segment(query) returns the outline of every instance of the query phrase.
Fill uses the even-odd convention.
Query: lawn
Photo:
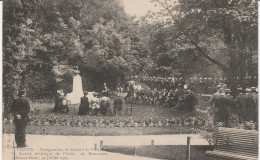
[[[149,157],[159,159],[181,160],[186,160],[186,154],[187,146],[183,145],[178,145],[174,146],[166,145],[167,146],[162,145],[158,146],[154,145],[155,146],[135,146],[137,147],[131,146],[103,146],[101,149],[105,151],[119,153],[129,155],[134,155],[144,157]],[[192,145],[191,147],[190,154],[191,160],[219,160],[221,159],[210,157],[206,157],[205,154],[206,150],[213,150],[214,146],[200,146]]]
[[[122,116],[83,116],[77,115],[79,105],[72,105],[72,111],[68,114],[63,114],[51,113],[54,106],[54,102],[31,102],[31,108],[39,108],[40,110],[39,114],[35,115],[31,113],[31,122],[29,122],[27,127],[26,132],[30,134],[39,134],[62,135],[93,135],[97,136],[112,135],[116,136],[121,135],[149,135],[172,134],[178,134],[182,133],[184,134],[191,133],[190,126],[189,124],[184,125],[184,119],[188,117],[195,117],[197,113],[196,112],[190,113],[181,113],[174,111],[169,108],[165,107],[161,107],[149,105],[133,105],[133,116],[127,115],[125,113],[127,105],[123,104]],[[4,127],[6,133],[14,133],[14,127],[11,121],[11,117],[7,117],[4,121]],[[113,100],[110,107],[112,111],[113,104]]]

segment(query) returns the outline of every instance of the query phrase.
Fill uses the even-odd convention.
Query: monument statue
[[[76,66],[74,72],[73,81],[73,85],[72,92],[67,94],[67,97],[66,98],[71,101],[71,104],[76,104],[80,103],[80,98],[83,97],[83,94],[82,79],[80,75],[79,76],[80,72],[78,68],[78,66]]]

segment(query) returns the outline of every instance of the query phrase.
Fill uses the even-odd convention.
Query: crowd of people
[[[113,107],[114,114],[110,108],[110,101],[109,94],[110,96],[110,91],[107,86],[105,82],[104,85],[103,89],[101,93],[83,91],[84,96],[80,98],[80,102],[78,114],[81,115],[104,115],[102,116],[111,115],[121,115],[122,105],[122,100],[118,94],[114,101],[114,109]],[[53,112],[64,113],[68,113],[70,109],[71,104],[69,100],[67,100],[66,95],[67,94],[64,94],[62,89],[58,90],[57,89],[57,93],[55,97],[55,105],[53,111]]]
[[[209,101],[213,105],[214,121],[215,123],[222,122],[224,127],[230,127],[231,114],[238,114],[239,124],[248,121],[256,122],[256,128],[257,130],[258,110],[258,88],[254,87],[248,88],[238,87],[237,90],[238,94],[234,97],[231,93],[231,91],[225,84],[221,83],[216,86],[217,92],[213,94]],[[176,109],[182,112],[191,112],[195,110],[194,106],[198,103],[195,94],[190,90],[186,84],[183,86],[178,86],[175,90],[171,89],[165,89],[159,90],[155,89],[151,90],[135,90],[132,84],[128,86],[125,98],[126,103],[130,101],[134,103],[148,103],[152,105],[167,107],[171,107],[172,109]],[[113,113],[110,107],[110,92],[105,83],[101,95],[94,93],[93,97],[89,96],[89,92],[85,91],[83,97],[81,97],[78,115],[121,115],[123,103],[122,97],[118,94],[114,100]],[[24,90],[20,90],[18,97],[14,100],[10,110],[14,118],[14,122],[16,127],[15,135],[15,139],[18,147],[26,147],[25,132],[26,125],[29,119],[28,114],[30,111],[30,106]],[[63,90],[58,90],[55,99],[54,113],[64,109],[66,113],[69,109],[69,105],[68,100],[66,100],[66,94],[63,93]]]
[[[157,89],[151,90],[136,90],[130,89],[134,87],[130,84],[127,90],[127,94],[125,98],[126,103],[131,101],[131,103],[142,104],[148,104],[157,106],[170,107],[173,109],[177,109],[180,111],[187,112],[191,112],[194,110],[194,106],[198,103],[196,97],[191,90],[181,88],[169,89],[170,90],[165,89],[158,91]]]
[[[196,93],[201,94],[211,94],[215,92],[216,90],[216,86],[220,83],[224,83],[226,82],[226,78],[218,77],[205,77],[194,75],[196,76],[188,78],[178,77],[160,77],[134,76],[128,77],[129,80],[137,81],[143,83],[144,83],[151,87],[151,89],[163,90],[164,88],[173,89],[174,89],[181,85],[186,84],[189,86],[189,89]],[[256,86],[258,81],[256,76],[247,76],[246,78],[245,76],[243,82],[245,86],[249,86],[251,85]],[[238,76],[234,78],[234,83],[238,83],[241,81]]]
[[[250,121],[257,122],[258,112],[258,90],[256,87],[246,88],[238,87],[236,92],[240,93],[235,97],[232,96],[231,93],[230,89],[226,88],[226,90],[223,85],[217,85],[217,92],[213,94],[209,101],[213,106],[214,112],[214,120],[217,124],[217,122],[222,122],[224,127],[230,127],[230,117],[233,113],[238,115],[239,123],[243,123],[245,121]]]

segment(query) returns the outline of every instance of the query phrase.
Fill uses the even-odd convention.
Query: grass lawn
[[[168,145],[164,146],[163,145],[158,146],[154,145],[156,146],[137,146],[136,148],[133,146],[103,146],[102,150],[106,151],[111,152],[119,153],[129,155],[134,155],[144,157],[148,157],[160,159],[180,160],[185,160],[186,158],[186,154],[187,146],[183,145],[169,146]],[[213,150],[213,146],[197,146],[192,145],[190,154],[191,160],[219,160],[221,159],[210,157],[206,157],[205,154],[206,150]]]
[[[68,126],[65,124],[57,125],[45,125],[39,124],[28,125],[26,131],[29,134],[38,134],[61,135],[88,135],[103,136],[107,135],[111,136],[124,135],[149,135],[172,134],[186,134],[191,132],[189,126],[164,127],[111,127],[107,126],[103,127],[82,127],[75,125]],[[196,116],[196,113],[179,113],[174,111],[167,107],[161,107],[149,105],[137,105],[133,104],[133,114],[134,118],[138,120],[151,118],[151,117],[168,119],[175,118],[179,118],[191,116]],[[54,106],[54,102],[31,102],[31,108],[40,108],[40,113],[33,119],[46,119],[51,114],[62,119],[82,119],[80,120],[89,119],[104,119],[108,120],[115,119],[115,116],[96,116],[98,117],[90,116],[81,116],[77,115],[79,105],[72,105],[72,109],[73,108],[69,114],[65,114],[51,113]],[[3,126],[6,133],[14,133],[14,124],[5,123]],[[122,116],[116,118],[126,119],[131,116],[125,114],[126,109],[126,105],[123,104]],[[113,99],[110,106],[112,111],[113,103]],[[75,107],[75,112],[73,111]],[[43,132],[45,128],[45,133]]]
[[[175,111],[171,110],[171,108],[169,107],[161,107],[149,105],[143,104],[145,105],[134,104],[132,105],[133,109],[133,116],[140,118],[150,117],[154,115],[155,116],[167,118],[178,117],[186,117],[190,115],[194,115],[194,113],[183,113],[181,114]],[[38,108],[40,109],[40,113],[41,115],[46,114],[51,114],[54,107],[54,102],[32,102],[31,104],[31,108]],[[76,115],[78,112],[79,104],[75,104],[71,106],[73,107],[72,111],[68,114],[73,116]],[[123,103],[123,109],[121,112],[121,117],[127,117],[131,116],[130,113],[130,111],[126,116],[126,109],[127,107],[125,103]],[[110,108],[113,112],[113,99],[110,106]],[[61,116],[65,114],[60,114]],[[74,111],[74,107],[75,109],[75,114]]]

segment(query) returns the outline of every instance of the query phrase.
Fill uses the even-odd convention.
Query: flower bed
[[[205,125],[205,120],[202,119],[197,117],[189,117],[175,118],[167,119],[169,118],[150,117],[138,118],[133,116],[129,117],[112,117],[90,116],[84,116],[62,115],[57,114],[59,115],[53,114],[47,115],[43,114],[45,115],[32,115],[30,116],[30,120],[28,123],[29,125],[46,126],[62,126],[85,127],[95,127],[99,128],[112,127],[176,127],[187,126],[196,127]],[[13,118],[10,114],[10,116],[4,118],[4,123],[7,124],[13,124]]]

